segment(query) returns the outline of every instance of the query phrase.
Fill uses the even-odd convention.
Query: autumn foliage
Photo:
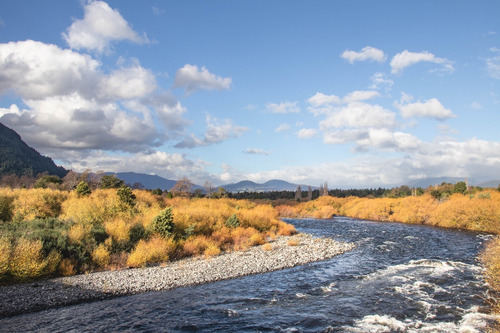
[[[120,188],[97,189],[83,193],[77,190],[67,191],[52,189],[20,189],[0,188],[0,282],[28,281],[44,277],[60,275],[64,276],[96,270],[130,267],[143,267],[151,264],[174,260],[187,256],[215,256],[225,251],[244,250],[251,246],[263,244],[277,235],[295,233],[294,227],[281,221],[277,211],[270,205],[257,204],[246,200],[220,199],[191,199],[184,197],[166,198],[144,190],[133,190]]]

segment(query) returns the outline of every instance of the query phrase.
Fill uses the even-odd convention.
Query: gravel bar
[[[159,291],[235,278],[247,275],[257,274],[289,268],[299,265],[331,258],[354,248],[353,244],[343,243],[327,238],[318,238],[305,234],[299,234],[294,236],[282,236],[270,242],[272,249],[267,251],[261,246],[252,247],[245,251],[228,252],[208,259],[200,258],[190,258],[152,267],[114,271],[105,271],[39,281],[32,283],[7,286],[0,286],[0,318],[28,313],[46,309],[99,300],[114,297],[142,293],[152,291]],[[294,242],[299,245],[289,245],[290,238],[294,238]]]

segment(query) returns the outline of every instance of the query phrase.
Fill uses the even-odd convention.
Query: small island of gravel
[[[229,252],[208,259],[198,258],[190,258],[152,267],[114,271],[105,271],[88,274],[45,280],[32,283],[0,287],[0,317],[12,316],[51,308],[121,296],[153,291],[161,291],[175,288],[212,282],[279,270],[331,258],[354,248],[353,244],[343,243],[327,238],[318,238],[305,234],[300,234],[293,236],[282,236],[265,245],[253,247],[245,251]]]

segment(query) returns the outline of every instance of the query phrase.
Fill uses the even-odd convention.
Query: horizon
[[[420,1],[415,3],[350,1],[199,1],[189,2],[57,0],[47,3],[31,0],[0,3],[0,121],[20,134],[25,142],[63,167],[80,172],[85,169],[152,174],[168,179],[188,178],[197,185],[209,181],[216,186],[247,180],[261,184],[273,179],[312,186],[326,182],[333,188],[386,188],[424,178],[455,177],[490,180],[500,179],[500,140],[497,125],[500,121],[500,1]]]

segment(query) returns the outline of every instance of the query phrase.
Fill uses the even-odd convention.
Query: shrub
[[[77,185],[76,190],[76,192],[80,197],[85,196],[87,196],[91,194],[91,190],[89,185],[87,182],[83,181],[82,181]]]
[[[269,243],[267,243],[263,245],[262,248],[265,251],[271,251],[273,250],[273,246]]]
[[[117,194],[121,203],[130,207],[133,207],[135,204],[136,196],[132,191],[130,187],[122,187],[117,190]]]
[[[0,195],[0,221],[4,221],[7,222],[12,220],[13,216],[14,204],[13,205],[14,200],[14,196],[6,196]]]
[[[225,223],[226,227],[231,228],[235,228],[240,226],[240,222],[237,217],[236,214],[233,214],[227,219]]]
[[[135,249],[132,251],[127,260],[127,265],[131,267],[145,267],[149,263],[162,262],[168,260],[171,254],[173,254],[176,248],[176,244],[171,238],[167,239],[159,236],[153,236],[149,241],[141,240],[138,243]]]
[[[58,273],[63,276],[69,276],[74,275],[76,274],[76,270],[74,262],[71,259],[67,258],[63,258],[60,263],[58,269]]]
[[[11,243],[9,239],[5,237],[1,237],[0,240],[0,279],[1,279],[7,275],[9,271],[9,265],[11,250]]]
[[[296,246],[300,245],[300,241],[297,238],[293,237],[288,240],[288,245],[291,246]]]
[[[12,253],[10,265],[10,272],[13,277],[20,280],[28,280],[41,277],[53,273],[56,269],[61,259],[61,255],[53,250],[44,260],[42,248],[44,246],[40,240],[30,240],[22,238],[18,240],[18,241]]]
[[[221,250],[218,246],[214,244],[210,244],[205,250],[203,253],[205,257],[211,257],[216,256],[220,254]]]
[[[98,267],[104,267],[108,265],[110,260],[110,253],[106,246],[104,244],[100,244],[92,253],[92,259],[94,263]]]
[[[154,231],[158,233],[162,236],[166,238],[170,236],[171,235],[174,228],[173,217],[172,207],[169,207],[159,213],[153,220],[152,226]]]

